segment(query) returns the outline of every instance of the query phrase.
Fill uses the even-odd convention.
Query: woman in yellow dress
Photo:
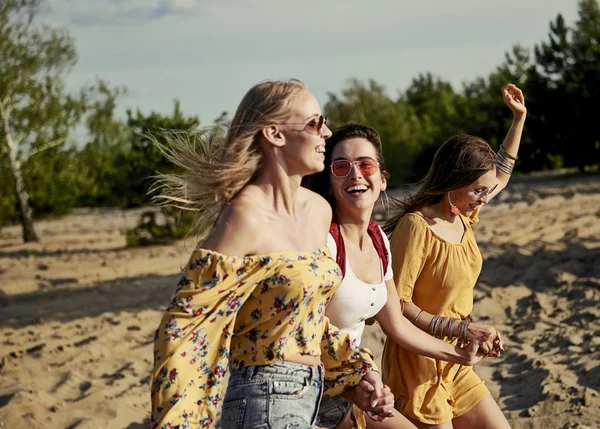
[[[397,203],[398,211],[383,228],[391,237],[392,264],[398,295],[404,306],[403,314],[421,329],[439,338],[444,338],[453,343],[469,341],[491,327],[470,322],[470,315],[473,305],[473,290],[482,266],[482,257],[471,228],[482,206],[507,186],[517,155],[526,115],[523,93],[516,86],[510,84],[502,88],[503,99],[513,114],[513,123],[498,153],[494,153],[487,142],[480,138],[467,135],[458,135],[445,142],[437,152],[428,173],[415,194]],[[402,349],[391,341],[387,341],[382,359],[384,381],[389,385],[396,398],[396,408],[420,428],[450,429],[493,428],[510,428],[509,424],[482,381],[470,367],[425,357]],[[498,356],[503,349],[503,343],[499,334],[494,331],[494,343],[482,343],[480,350],[490,356]]]
[[[348,336],[341,335],[325,316],[325,307],[340,282],[340,271],[325,245],[332,212],[325,199],[299,186],[302,176],[323,170],[325,139],[331,135],[317,101],[300,81],[262,82],[251,88],[240,104],[225,137],[188,134],[173,134],[162,148],[166,156],[183,170],[182,176],[164,176],[158,185],[166,202],[198,210],[200,226],[206,226],[216,214],[217,219],[206,238],[199,244],[184,268],[184,274],[156,331],[152,385],[152,427],[161,429],[209,427],[214,424],[225,373],[229,367],[231,373],[224,399],[221,428],[308,428],[314,426],[322,390],[336,395],[348,391],[363,380],[374,387],[372,394],[356,394],[355,400],[377,419],[384,419],[393,406],[393,398],[386,394],[370,353],[355,346]]]

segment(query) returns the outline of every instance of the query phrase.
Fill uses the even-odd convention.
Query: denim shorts
[[[331,396],[323,396],[319,405],[318,418],[318,426],[326,428],[333,428],[343,421],[349,413],[353,404],[340,396],[329,397]]]
[[[313,428],[316,423],[318,406],[322,396],[323,384],[323,366],[310,366],[287,362],[277,362],[272,364],[260,366],[250,366],[231,373],[225,395],[221,417],[221,429],[302,429]]]

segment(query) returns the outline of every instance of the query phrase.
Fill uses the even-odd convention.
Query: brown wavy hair
[[[426,176],[420,183],[418,191],[414,194],[401,199],[391,199],[391,205],[393,216],[387,221],[383,227],[384,232],[388,235],[392,234],[402,216],[428,206],[439,203],[446,193],[462,188],[471,184],[496,166],[497,158],[496,154],[485,140],[479,137],[462,134],[453,137],[446,141],[436,152],[431,166]]]

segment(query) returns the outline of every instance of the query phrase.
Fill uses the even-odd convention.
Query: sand
[[[141,211],[80,209],[62,218],[37,222],[41,243],[21,244],[19,227],[4,227],[0,232],[0,428],[45,428],[50,429],[119,428],[136,429],[149,427],[149,385],[154,330],[178,278],[179,271],[194,246],[193,238],[172,245],[126,249],[123,230],[135,224]],[[485,262],[475,293],[475,320],[493,325],[504,337],[507,350],[501,358],[486,360],[475,366],[514,428],[600,428],[600,176],[551,176],[514,179],[507,190],[484,209],[475,230]],[[368,328],[364,343],[380,357],[384,336],[376,325]]]

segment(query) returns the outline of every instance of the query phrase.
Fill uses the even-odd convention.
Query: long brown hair
[[[330,173],[330,169],[333,150],[337,144],[348,139],[359,138],[364,138],[372,144],[377,154],[377,159],[382,176],[387,180],[391,176],[386,169],[383,154],[382,142],[379,134],[374,128],[355,122],[349,122],[344,125],[332,131],[332,136],[326,141],[325,156],[325,167],[323,171],[304,177],[302,183],[303,186],[323,196],[330,204],[333,209],[335,209],[335,200],[331,192]]]
[[[427,206],[439,203],[446,193],[469,185],[496,166],[496,155],[487,142],[483,138],[464,134],[453,137],[446,141],[436,152],[431,166],[426,176],[420,183],[419,190],[414,194],[401,199],[392,199],[391,204],[394,214],[384,225],[383,229],[386,234],[391,235],[402,216]]]
[[[224,204],[228,203],[250,182],[258,175],[264,159],[258,143],[261,129],[271,125],[284,123],[290,116],[289,106],[295,97],[307,88],[302,82],[295,79],[287,81],[264,81],[252,87],[241,101],[229,126],[191,132],[168,132],[161,135],[167,143],[162,143],[154,138],[154,142],[168,159],[181,169],[182,173],[174,175],[158,175],[150,192],[159,194],[152,199],[161,206],[172,206],[185,210],[197,211],[196,228],[208,227],[221,210]]]

